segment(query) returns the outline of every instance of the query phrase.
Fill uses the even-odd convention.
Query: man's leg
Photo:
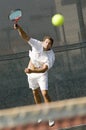
[[[41,103],[41,99],[40,90],[38,87],[37,89],[33,90],[32,89],[34,98],[36,104],[40,104]]]
[[[48,90],[42,90],[41,92],[45,103],[51,102],[50,96],[48,94]]]
[[[50,96],[48,94],[48,90],[42,90],[42,93],[45,103],[47,103],[51,102]],[[55,124],[54,120],[49,120],[49,126],[51,127]]]
[[[33,94],[34,98],[36,104],[40,104],[41,103],[41,99],[40,90],[38,87],[37,89],[33,90]],[[39,118],[37,122],[40,123],[41,123],[42,119],[40,117],[40,120]]]

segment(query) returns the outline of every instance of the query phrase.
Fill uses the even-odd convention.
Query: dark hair
[[[54,41],[52,37],[48,36],[44,36],[43,41],[46,41],[44,40],[49,39],[49,41],[50,39],[52,46]]]

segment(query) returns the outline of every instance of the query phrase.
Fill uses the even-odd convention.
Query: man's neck
[[[52,49],[51,48],[47,49],[43,48],[44,51],[48,51]]]

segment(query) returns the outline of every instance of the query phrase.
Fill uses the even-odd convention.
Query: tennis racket
[[[8,16],[9,20],[10,20],[16,23],[19,21],[22,16],[22,12],[21,9],[14,9],[16,10],[12,10],[9,14]]]

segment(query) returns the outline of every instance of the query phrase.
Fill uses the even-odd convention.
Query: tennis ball
[[[64,24],[64,16],[60,14],[55,14],[52,18],[52,22],[53,26],[60,26]]]

